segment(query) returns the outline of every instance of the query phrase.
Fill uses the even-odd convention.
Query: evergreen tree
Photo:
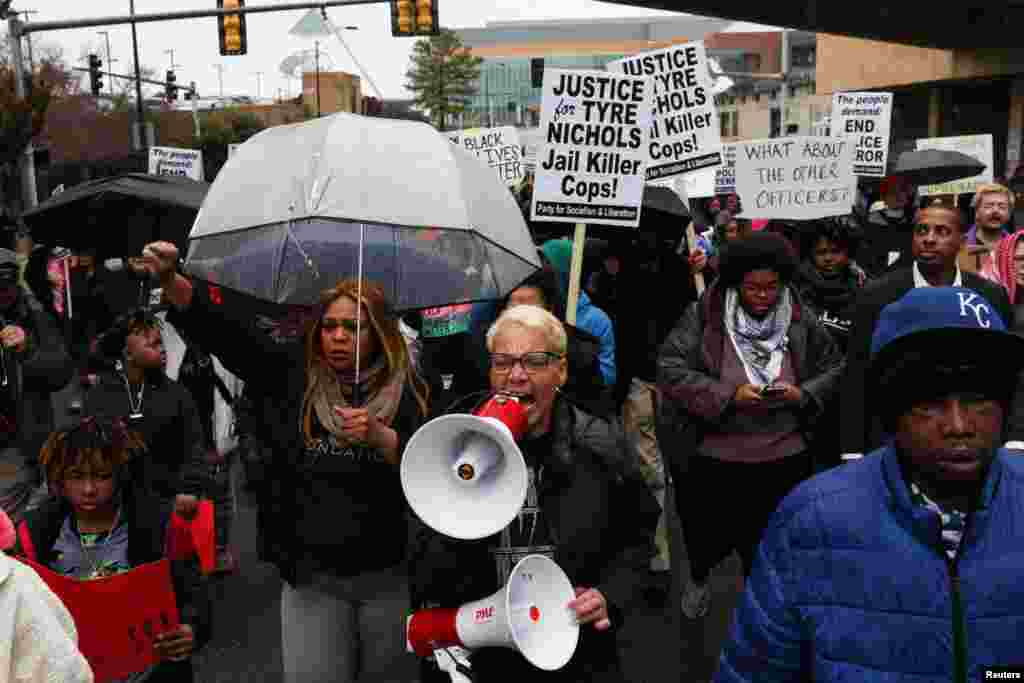
[[[463,113],[470,97],[476,93],[476,83],[479,78],[482,58],[473,56],[453,31],[443,28],[439,35],[417,41],[413,48],[410,67],[406,73],[406,89],[413,93],[415,105],[430,112],[430,119],[441,131],[445,130],[449,114]]]

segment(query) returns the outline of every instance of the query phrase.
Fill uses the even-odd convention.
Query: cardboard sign
[[[853,173],[854,141],[846,138],[825,138],[808,136],[736,142],[736,190],[741,200],[744,214],[762,219],[783,219],[806,220],[850,213],[856,198],[856,177]]]
[[[469,129],[451,132],[446,134],[451,142],[486,162],[507,185],[515,185],[523,178],[525,171],[523,157],[523,152],[516,129],[510,125],[505,127]]]
[[[720,128],[705,49],[702,40],[644,53],[609,63],[609,71],[639,77],[652,77],[654,82],[653,117],[649,145],[649,160],[646,179],[651,180],[683,174],[722,164]]]
[[[993,182],[994,175],[993,136],[990,134],[921,139],[916,140],[916,149],[921,150],[930,149],[958,151],[974,158],[986,166],[985,170],[979,175],[936,185],[920,186],[919,191],[920,196],[953,195],[976,192],[981,185]]]
[[[639,223],[647,160],[647,145],[651,122],[651,95],[653,88],[651,79],[594,71],[572,70],[544,70],[541,128],[544,132],[543,146],[537,160],[535,184],[531,212],[533,221],[552,221],[634,227]]]
[[[150,175],[165,175],[183,177],[202,182],[204,178],[203,171],[202,152],[198,150],[171,148],[166,147],[152,147],[150,150],[148,171]]]
[[[175,630],[180,624],[168,560],[143,565],[127,572],[99,579],[83,581],[58,574],[31,560],[22,559],[31,566],[68,609],[74,621],[78,636],[78,647],[92,668],[97,683],[119,680],[145,670],[159,662],[152,643],[156,635]]]
[[[884,92],[834,93],[832,105],[832,135],[855,139],[854,166],[855,175],[869,177],[885,177],[890,141],[890,131],[893,94]]]

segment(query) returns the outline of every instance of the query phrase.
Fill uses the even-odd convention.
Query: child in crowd
[[[87,417],[71,429],[52,433],[39,455],[54,497],[38,509],[27,514],[19,526],[16,552],[64,575],[87,581],[127,571],[140,565],[159,560],[166,556],[167,507],[132,485],[127,476],[129,459],[147,449],[139,434],[129,431],[122,420]],[[205,640],[209,610],[205,587],[194,562],[174,561],[171,565],[181,624],[177,630],[156,636],[155,648],[161,663],[127,680],[152,683],[193,681],[191,656],[200,641]]]

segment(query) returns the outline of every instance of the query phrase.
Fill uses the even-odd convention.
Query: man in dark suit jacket
[[[882,309],[916,287],[939,286],[962,286],[980,294],[997,310],[1008,327],[1013,323],[1013,315],[1007,293],[1003,287],[971,273],[960,272],[957,259],[965,234],[960,212],[939,205],[918,210],[912,238],[913,265],[896,270],[863,288],[855,306],[847,354],[846,370],[841,387],[840,449],[844,460],[855,459],[883,445],[884,436],[878,414],[867,405],[865,395],[872,337]],[[1007,419],[1010,440],[1024,440],[1024,421],[1017,410]]]

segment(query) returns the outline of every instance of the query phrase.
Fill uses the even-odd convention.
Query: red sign
[[[31,560],[24,559],[62,601],[72,616],[77,630],[79,648],[93,670],[96,683],[104,683],[125,678],[134,673],[143,671],[159,661],[152,644],[156,635],[177,629],[179,621],[169,562],[164,560],[144,565],[127,572],[108,577],[84,581],[58,574]]]
[[[215,568],[215,550],[214,507],[211,500],[201,500],[197,512],[193,520],[186,520],[175,513],[171,517],[168,533],[167,555],[170,560],[181,560],[198,555],[202,574],[210,574]]]

